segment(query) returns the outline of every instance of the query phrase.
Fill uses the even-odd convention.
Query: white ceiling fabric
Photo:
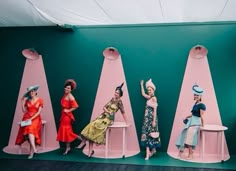
[[[0,0],[0,27],[23,26],[48,26],[57,24],[62,25],[66,24],[73,25],[103,25],[126,24],[164,23],[193,22],[230,21],[236,21],[236,0]]]

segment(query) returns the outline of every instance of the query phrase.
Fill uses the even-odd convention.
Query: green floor
[[[101,163],[122,164],[143,165],[147,165],[168,166],[184,167],[201,168],[208,168],[221,169],[225,169],[236,170],[236,156],[231,156],[229,160],[224,162],[225,163],[215,163],[209,164],[199,163],[187,162],[175,159],[171,157],[166,153],[160,153],[157,155],[151,158],[147,161],[144,160],[144,154],[142,153],[138,153],[140,154],[134,156],[120,159],[113,159],[87,158],[80,150],[76,149],[71,150],[71,151],[68,155],[64,156],[62,154],[62,149],[61,149],[50,152],[41,154],[36,154],[32,160],[42,160],[71,161]],[[27,155],[17,155],[7,154],[3,152],[0,153],[0,158],[15,159],[27,159]]]

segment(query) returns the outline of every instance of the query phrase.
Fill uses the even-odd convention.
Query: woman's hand
[[[142,86],[144,82],[144,80],[141,80],[140,83]]]
[[[27,99],[28,98],[22,97],[21,100],[22,103],[24,103]]]
[[[70,109],[64,109],[64,112],[67,113],[71,112]]]

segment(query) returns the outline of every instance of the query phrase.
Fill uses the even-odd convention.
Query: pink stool
[[[127,142],[126,134],[127,128],[130,126],[128,125],[124,122],[114,122],[112,125],[107,128],[106,135],[105,153],[105,158],[108,158],[109,144],[109,135],[111,131],[111,129],[115,129],[120,128],[122,129],[122,156],[124,159],[126,152],[126,146],[127,144],[126,140]]]
[[[220,125],[205,125],[205,126],[200,128],[201,145],[200,154],[202,160],[204,160],[205,148],[205,143],[206,139],[205,134],[206,132],[215,133],[217,134],[217,142],[216,140],[217,146],[217,153],[219,157],[220,155],[220,161],[223,162],[224,160],[224,137],[223,135],[224,131],[228,129],[227,127]]]

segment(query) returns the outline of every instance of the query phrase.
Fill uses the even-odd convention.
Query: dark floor
[[[203,163],[195,163],[178,160],[171,157],[165,153],[159,153],[158,155],[151,158],[147,161],[144,160],[144,155],[143,153],[130,157],[118,159],[107,159],[93,158],[89,159],[80,151],[74,148],[69,155],[65,156],[62,155],[62,150],[57,150],[50,152],[41,154],[37,154],[33,159],[27,159],[27,155],[17,155],[7,154],[3,152],[0,152],[0,171],[64,171],[101,171],[99,170],[106,171],[152,171],[156,170],[161,171],[215,171],[232,170],[236,170],[236,156],[231,156],[231,158],[223,163],[213,163],[209,164]]]

